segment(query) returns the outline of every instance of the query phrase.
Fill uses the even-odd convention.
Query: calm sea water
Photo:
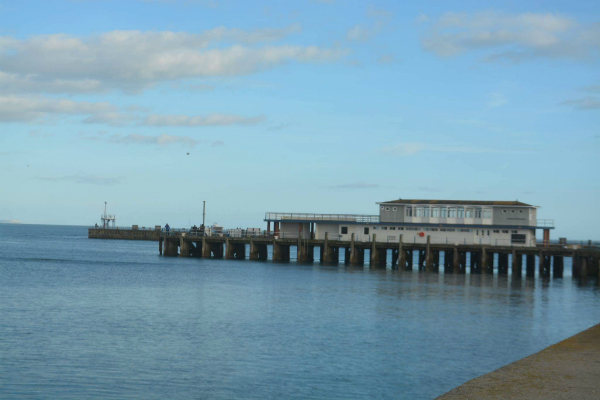
[[[346,398],[431,399],[468,380],[537,351],[600,322],[600,290],[595,285],[579,286],[570,277],[570,262],[562,279],[547,280],[480,275],[459,275],[310,264],[167,258],[158,256],[158,243],[146,242],[88,240],[86,227],[0,225],[0,398],[86,398],[329,399]]]

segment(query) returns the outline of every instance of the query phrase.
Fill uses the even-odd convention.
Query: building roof
[[[377,204],[394,204],[433,205],[440,204],[444,205],[448,204],[453,205],[463,205],[496,206],[512,206],[535,207],[532,205],[517,201],[491,201],[457,200],[435,200],[413,199],[398,199],[396,200],[388,201]]]

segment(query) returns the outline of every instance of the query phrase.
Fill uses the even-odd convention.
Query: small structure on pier
[[[116,216],[107,214],[107,202],[104,202],[105,206],[104,214],[101,217],[102,224],[104,229],[108,229],[110,228],[114,229],[115,227],[116,220]]]

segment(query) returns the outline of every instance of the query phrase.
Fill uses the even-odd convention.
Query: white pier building
[[[537,220],[537,211],[539,207],[517,201],[427,200],[400,199],[377,203],[380,215],[285,213],[266,212],[267,231],[271,234],[271,223],[273,223],[272,235],[282,237],[301,237],[305,239],[324,239],[326,232],[330,240],[350,241],[353,233],[355,241],[372,241],[374,237],[377,242],[398,242],[401,234],[404,242],[411,243],[425,243],[427,236],[431,236],[431,243],[496,245],[501,246],[536,246],[536,229],[543,229],[543,241],[549,241],[550,229],[554,229],[554,220]]]

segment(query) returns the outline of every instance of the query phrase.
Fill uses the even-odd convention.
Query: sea
[[[350,265],[310,263],[184,258],[158,256],[158,242],[87,239],[87,227],[0,224],[0,399],[432,399],[469,380],[541,350],[600,322],[600,289],[593,279],[582,285],[571,277],[570,259],[566,259],[564,277],[555,279],[492,275],[436,273]]]

